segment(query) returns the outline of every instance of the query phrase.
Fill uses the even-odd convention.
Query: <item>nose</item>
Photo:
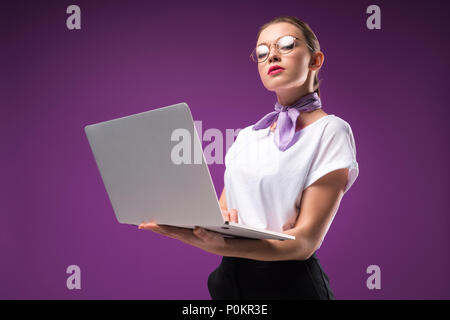
[[[281,58],[280,57],[278,50],[276,50],[274,46],[271,46],[270,50],[269,48],[269,53],[268,62],[269,64],[274,62],[276,61],[280,61]]]

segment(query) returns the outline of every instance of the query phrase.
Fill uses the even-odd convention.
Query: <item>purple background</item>
[[[276,96],[264,88],[249,54],[255,44],[258,27],[275,16],[285,14],[294,15],[309,23],[319,40],[326,59],[318,77],[322,79],[321,96],[324,110],[349,122],[355,137],[360,174],[354,185],[344,197],[336,217],[317,255],[330,280],[336,299],[450,299],[448,163],[448,112],[449,29],[446,21],[450,4],[445,1],[279,1],[270,3],[258,1],[177,1],[14,1],[1,1],[0,33],[1,83],[1,146],[0,299],[210,299],[206,279],[222,258],[172,239],[117,223],[83,129],[86,125],[185,101],[190,105],[195,120],[202,120],[204,131],[209,128],[242,128],[255,122],[274,107]],[[66,9],[71,3],[81,6],[82,29],[71,31],[66,28]],[[381,7],[381,30],[366,29],[366,7],[375,3]],[[373,263],[381,267],[381,291],[366,288],[367,267]],[[81,268],[81,290],[68,290],[66,268],[73,263]],[[223,188],[224,165],[212,164],[210,168],[218,196]]]

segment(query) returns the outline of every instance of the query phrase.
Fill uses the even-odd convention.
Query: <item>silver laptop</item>
[[[296,238],[286,234],[252,227],[224,220],[212,180],[202,149],[202,145],[196,129],[190,109],[185,102],[173,105],[99,123],[85,126],[85,131],[113,209],[118,221],[124,224],[138,225],[143,222],[153,221],[161,225],[168,225],[192,229],[197,226],[220,233],[226,237],[239,237],[255,239],[275,239],[282,240]]]

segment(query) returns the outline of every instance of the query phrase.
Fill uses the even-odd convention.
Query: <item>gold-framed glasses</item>
[[[286,54],[290,52],[295,48],[296,44],[296,40],[300,41],[301,39],[291,35],[284,35],[279,38],[273,43],[276,50],[281,54]],[[250,56],[252,60],[257,63],[261,63],[267,60],[270,53],[271,44],[262,43],[255,48],[252,52]],[[305,43],[312,52],[314,51],[305,41]]]

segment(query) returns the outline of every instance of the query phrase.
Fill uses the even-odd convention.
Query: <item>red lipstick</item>
[[[285,69],[283,68],[282,67],[278,65],[274,65],[269,68],[268,73],[269,75],[279,73],[283,71]]]

